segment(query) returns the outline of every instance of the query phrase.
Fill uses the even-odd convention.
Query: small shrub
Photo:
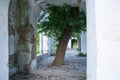
[[[77,56],[81,56],[85,57],[87,55],[81,52],[77,54],[79,55]]]
[[[78,54],[78,56],[82,56],[85,57],[87,55],[81,52],[81,48],[77,48]]]

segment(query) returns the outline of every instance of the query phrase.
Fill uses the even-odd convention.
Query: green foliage
[[[39,19],[39,32],[44,32],[45,35],[50,37],[54,37],[56,40],[60,40],[58,39],[62,36],[61,35],[66,28],[72,26],[74,26],[74,28],[73,32],[78,32],[80,33],[81,31],[85,31],[86,27],[86,17],[84,12],[83,11],[79,11],[79,7],[72,7],[66,4],[62,5],[64,6],[54,6],[52,5],[47,8],[41,15]]]
[[[86,57],[85,56],[87,55],[85,54],[80,52],[79,54],[78,52],[78,56]]]
[[[73,44],[73,48],[77,49],[78,47],[78,46],[77,42],[74,42]]]

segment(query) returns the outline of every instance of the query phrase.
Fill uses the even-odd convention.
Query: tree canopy
[[[38,25],[39,32],[44,32],[45,35],[50,37],[54,37],[57,40],[59,40],[64,30],[68,27],[74,26],[73,27],[73,33],[80,33],[81,31],[85,31],[86,29],[86,17],[84,12],[79,9],[79,7],[72,7],[69,5],[65,4],[62,6],[56,6],[52,5],[50,6],[40,14],[39,21],[38,19],[39,27]]]

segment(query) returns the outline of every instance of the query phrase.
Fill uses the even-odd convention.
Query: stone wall
[[[10,71],[9,69],[10,75],[11,75],[17,72],[18,71],[27,73],[30,72],[36,68],[36,63],[37,65],[36,60],[37,62],[36,57],[36,49],[35,45],[36,37],[36,24],[38,13],[40,12],[39,5],[37,5],[34,0],[30,1],[32,0],[10,0],[9,11],[8,15],[9,33],[9,67]],[[33,4],[33,1],[34,1],[34,3]],[[34,4],[35,4],[36,5],[32,5]]]
[[[16,58],[17,48],[18,40],[18,36],[16,28],[17,28],[16,23],[16,19],[17,15],[16,17],[17,11],[16,12],[17,6],[17,0],[11,0],[10,2],[9,9],[8,18],[8,22],[9,36],[9,70],[10,76],[17,72],[17,68],[18,70],[16,63],[17,65]]]

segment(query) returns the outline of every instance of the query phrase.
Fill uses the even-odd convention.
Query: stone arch
[[[59,1],[53,0],[10,0],[9,17],[9,45],[10,47],[9,51],[11,56],[8,57],[12,57],[9,59],[13,59],[14,57],[14,60],[9,60],[11,61],[10,64],[12,63],[13,64],[9,66],[13,67],[13,66],[16,68],[10,68],[12,69],[20,71],[20,72],[29,73],[33,70],[36,69],[36,60],[37,62],[35,49],[36,33],[36,23],[37,17],[39,13],[41,10],[46,8],[47,6],[47,4],[52,4],[57,5],[59,6],[65,2],[66,1],[57,0]],[[65,3],[71,4],[69,5],[74,6],[81,6],[78,2],[81,0],[77,0],[74,2],[71,1],[73,0],[67,0],[69,1]],[[72,2],[73,4],[69,3]],[[18,65],[13,65],[16,64]],[[58,4],[59,3],[61,4]]]
[[[75,48],[75,45],[79,44],[77,43],[77,39],[72,39],[71,44],[73,45],[70,47]]]

